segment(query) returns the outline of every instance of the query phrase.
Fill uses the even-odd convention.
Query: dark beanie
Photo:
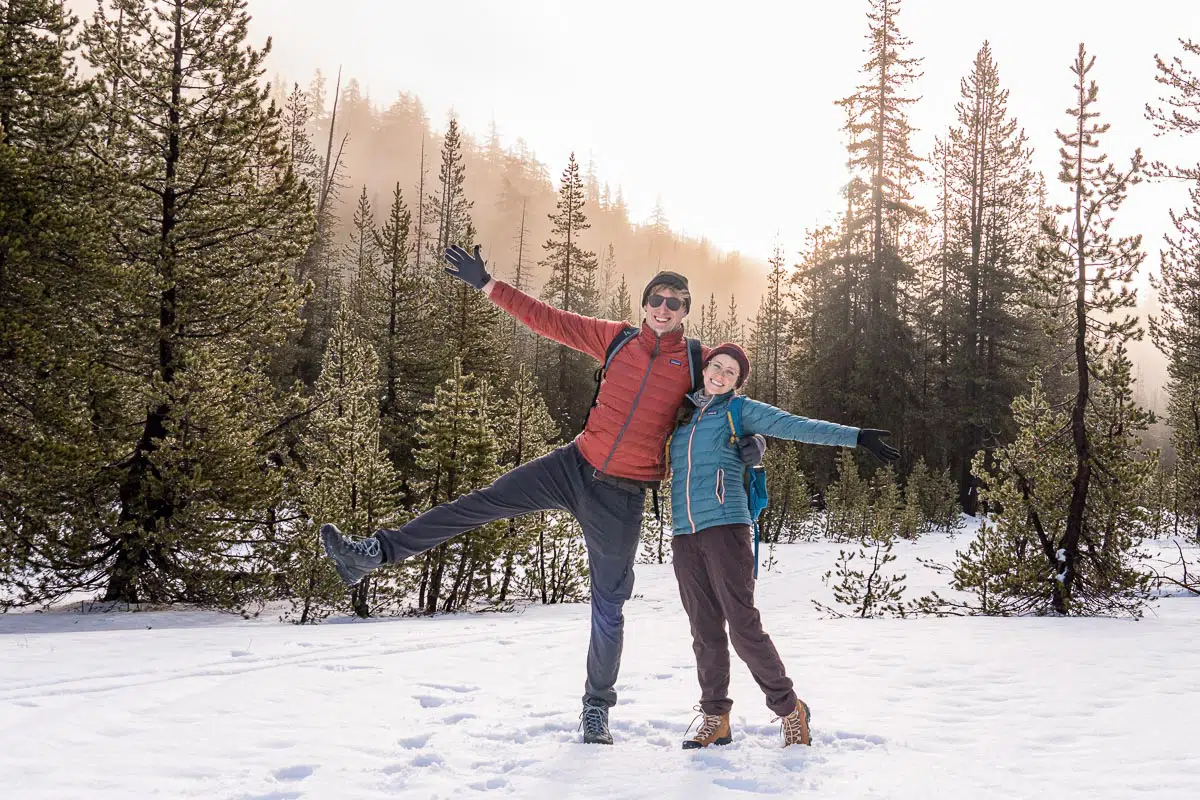
[[[680,274],[669,271],[663,271],[655,275],[645,287],[643,291],[641,306],[645,306],[648,300],[651,289],[656,286],[663,286],[672,288],[682,292],[689,292],[688,297],[684,298],[684,309],[690,312],[690,305],[691,301],[687,278]]]
[[[723,354],[730,356],[737,362],[740,368],[740,374],[737,382],[735,388],[741,388],[747,379],[750,372],[750,364],[747,356],[743,349],[738,345],[733,343],[724,343],[719,345],[710,352],[704,362],[704,366],[708,365],[712,358],[718,355]]]

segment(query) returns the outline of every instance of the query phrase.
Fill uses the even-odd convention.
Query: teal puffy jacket
[[[697,407],[690,420],[676,428],[668,445],[671,472],[673,531],[675,535],[690,534],[718,525],[751,523],[744,481],[745,467],[731,438],[731,428],[727,413],[732,392],[713,397],[697,392],[687,398]],[[768,437],[792,440],[813,444],[852,447],[857,445],[858,428],[795,416],[770,405],[746,398],[741,403],[742,435],[761,434]]]

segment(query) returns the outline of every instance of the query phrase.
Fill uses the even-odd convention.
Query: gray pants
[[[431,509],[396,530],[377,531],[386,563],[404,560],[487,523],[539,511],[558,510],[570,512],[581,525],[588,553],[591,588],[591,628],[584,702],[611,707],[617,702],[614,687],[619,671],[623,642],[623,603],[631,597],[634,581],[633,566],[639,542],[645,494],[598,480],[573,443],[515,468],[497,479],[493,484]]]

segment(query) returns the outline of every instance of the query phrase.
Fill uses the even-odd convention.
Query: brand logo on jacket
[[[683,363],[679,360],[670,357],[669,362],[670,364],[676,366],[683,366]]]

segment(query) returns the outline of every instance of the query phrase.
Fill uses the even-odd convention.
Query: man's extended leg
[[[583,460],[571,444],[513,469],[488,486],[436,507],[415,518],[399,529],[377,531],[374,537],[354,542],[342,535],[333,525],[324,525],[320,532],[325,549],[345,583],[352,585],[381,564],[401,561],[432,548],[457,535],[497,520],[548,509],[571,509],[582,488],[582,477],[578,466]]]
[[[381,543],[385,563],[401,561],[430,549],[460,534],[501,519],[506,519],[541,510],[570,509],[580,487],[577,465],[582,459],[576,454],[574,444],[568,444],[546,455],[510,470],[490,485],[433,508],[395,530],[380,530],[375,534]]]

